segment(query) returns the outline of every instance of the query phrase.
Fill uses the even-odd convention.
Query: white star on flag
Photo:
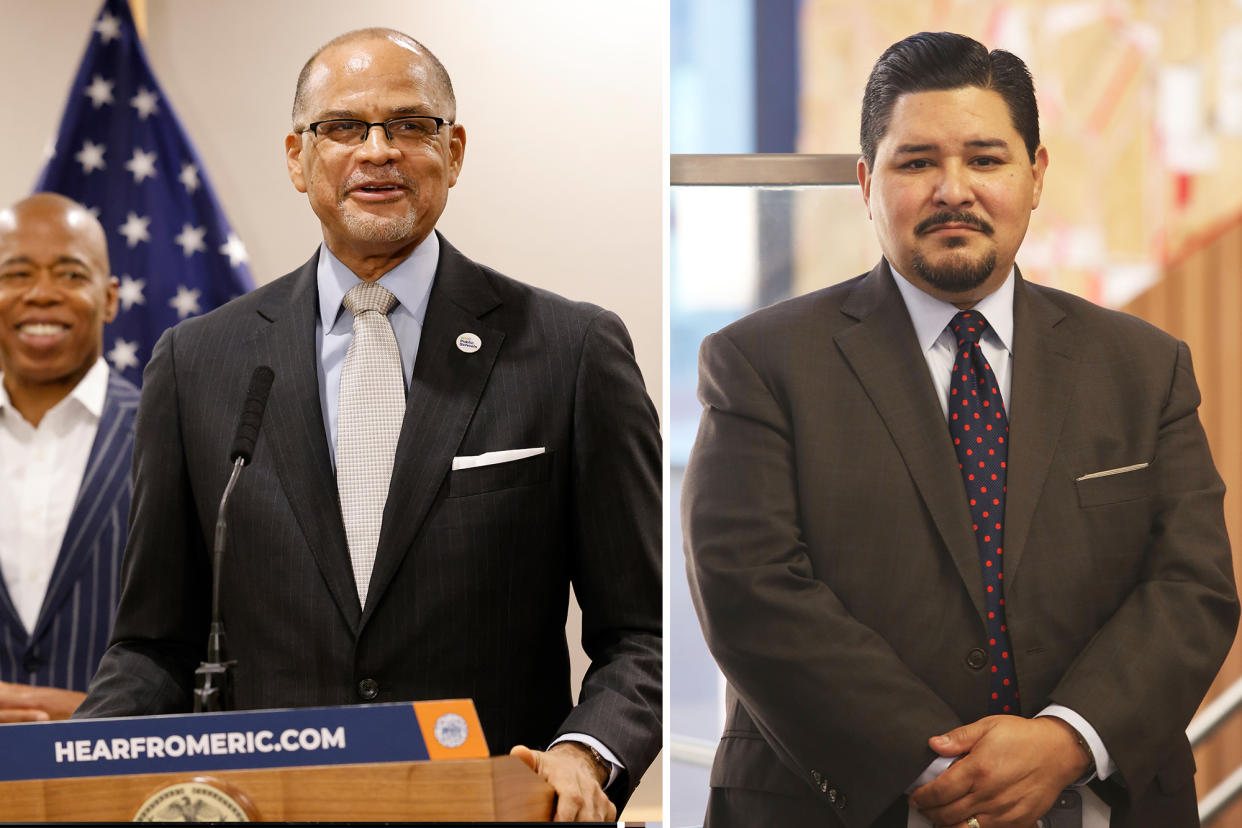
[[[229,257],[231,267],[236,267],[240,264],[248,261],[248,255],[244,246],[239,237],[234,233],[230,233],[226,243],[221,247],[219,252]]]
[[[140,183],[146,178],[152,178],[156,177],[155,163],[156,159],[156,152],[148,153],[139,148],[135,148],[132,158],[125,164],[125,168],[132,173],[136,184]]]
[[[119,372],[131,367],[138,367],[139,363],[137,356],[138,343],[127,341],[121,338],[117,338],[111,351],[107,354],[107,358],[111,361],[115,369]]]
[[[179,235],[175,237],[174,241],[181,246],[185,257],[189,258],[194,252],[202,252],[206,250],[204,238],[206,233],[206,227],[195,227],[189,223],[185,223]]]
[[[121,277],[118,297],[124,311],[128,311],[136,304],[145,304],[145,299],[143,293],[145,286],[145,280],[132,278],[127,274]]]
[[[49,138],[44,148],[43,157],[45,162],[55,158],[56,153],[55,144],[55,138]]]
[[[101,144],[95,144],[88,139],[84,141],[83,147],[74,157],[82,166],[84,175],[96,170],[101,170],[105,168],[104,154],[107,148]]]
[[[91,84],[85,89],[85,95],[91,99],[93,108],[98,109],[105,104],[110,104],[114,103],[113,92],[114,83],[97,74],[93,76]]]
[[[106,44],[120,36],[120,22],[118,18],[106,12],[97,22],[93,30],[99,34],[102,42]]]
[[[191,163],[184,163],[178,180],[184,185],[188,193],[192,193],[196,191],[200,185],[197,167]]]
[[[237,266],[230,266],[230,256],[218,252],[233,230],[212,189],[209,170],[199,161],[184,127],[173,114],[175,93],[162,87],[157,73],[152,70],[135,23],[135,8],[153,5],[149,0],[93,0],[93,14],[80,20],[88,32],[81,59],[62,100],[64,107],[54,141],[55,154],[45,161],[34,190],[61,193],[82,203],[99,219],[108,237],[114,318],[109,325],[100,350],[110,369],[136,384],[160,334],[183,319],[205,315],[229,297],[252,289],[253,282],[240,241],[226,247]],[[31,141],[39,142],[47,134],[23,122],[18,129]],[[4,810],[0,795],[0,823]],[[19,72],[12,82],[23,82]]]
[[[150,242],[149,226],[151,218],[138,215],[132,211],[127,214],[126,222],[118,228],[121,235],[126,238],[128,247],[133,248],[140,242]]]
[[[200,312],[199,298],[202,292],[197,289],[189,289],[184,285],[180,285],[176,296],[168,304],[176,310],[180,319],[184,319],[189,316]]]
[[[137,95],[130,99],[130,103],[137,111],[141,120],[146,120],[147,117],[158,111],[158,95],[154,92],[143,87],[140,87]]]

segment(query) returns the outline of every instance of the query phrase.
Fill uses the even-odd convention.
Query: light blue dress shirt
[[[343,364],[353,337],[353,314],[342,303],[347,291],[362,281],[331,252],[326,244],[321,244],[317,273],[319,312],[316,322],[316,346],[318,355],[318,380],[325,430],[334,469],[338,419],[339,391]],[[418,350],[430,293],[439,259],[439,237],[433,232],[403,261],[377,281],[395,295],[397,303],[388,314],[400,352],[405,386],[408,391]]]
[[[334,470],[338,422],[339,391],[343,364],[353,337],[354,315],[342,304],[345,293],[362,280],[340,261],[323,242],[320,249],[317,273],[319,314],[316,320],[316,346],[318,354],[318,378],[321,406],[331,459]],[[393,293],[398,302],[388,314],[396,338],[401,358],[405,387],[408,392],[420,342],[429,298],[439,259],[440,249],[438,236],[433,232],[403,261],[376,281]],[[570,740],[589,744],[611,764],[611,770],[605,788],[614,781],[623,765],[608,748],[592,736],[580,733],[566,733],[552,743]]]

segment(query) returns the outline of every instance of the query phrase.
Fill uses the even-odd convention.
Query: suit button
[[[966,662],[967,666],[975,670],[980,670],[987,664],[988,658],[987,652],[980,648],[974,648],[967,653]]]
[[[829,801],[835,804],[838,798],[838,791],[834,788],[830,788],[827,790],[827,794]]]
[[[844,794],[839,793],[835,804],[838,809],[841,810],[845,809],[846,805],[846,798]]]
[[[368,678],[360,681],[358,685],[358,693],[361,698],[365,700],[373,700],[378,696],[379,690],[378,683],[372,679]]]
[[[30,673],[36,673],[44,664],[44,660],[39,655],[38,650],[33,650],[24,656],[22,664],[24,669]]]

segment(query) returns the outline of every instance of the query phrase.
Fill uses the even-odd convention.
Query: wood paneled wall
[[[1242,545],[1242,216],[1191,242],[1166,271],[1162,280],[1123,308],[1186,341],[1191,348],[1197,380],[1202,393],[1201,416],[1218,469],[1228,487],[1225,503],[1227,527],[1232,541],[1235,573],[1241,575]],[[1242,763],[1242,713],[1238,714],[1196,750],[1197,772],[1196,783],[1200,799]],[[1207,698],[1207,702],[1242,676],[1242,649],[1236,641]],[[1213,828],[1235,828],[1242,825],[1242,801],[1237,801],[1213,823]]]

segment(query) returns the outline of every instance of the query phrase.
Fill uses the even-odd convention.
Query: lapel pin
[[[459,350],[465,353],[473,353],[479,350],[482,345],[481,339],[474,333],[467,332],[459,335],[456,341],[456,345]]]

